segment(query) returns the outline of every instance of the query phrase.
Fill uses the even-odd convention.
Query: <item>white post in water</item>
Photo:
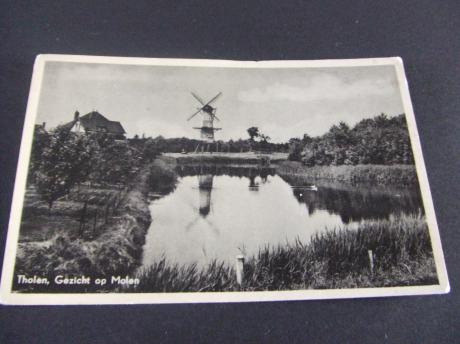
[[[242,255],[237,255],[236,258],[236,274],[237,284],[241,286],[243,282],[244,264],[244,256]]]
[[[370,271],[372,275],[374,272],[374,261],[373,252],[372,250],[368,250],[368,255],[369,259]]]

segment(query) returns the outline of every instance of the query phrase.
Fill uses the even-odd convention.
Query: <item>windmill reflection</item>
[[[225,175],[233,177],[248,178],[249,182],[248,189],[251,191],[258,191],[261,185],[269,182],[268,176],[273,176],[275,172],[273,168],[236,167],[223,165],[211,165],[201,164],[199,165],[193,164],[187,165],[178,165],[177,172],[181,177],[192,176],[197,178],[198,190],[198,204],[194,201],[189,202],[191,207],[197,211],[197,217],[187,224],[186,231],[201,225],[211,228],[215,233],[219,233],[219,229],[212,223],[212,191],[214,187],[214,177]]]
[[[254,191],[258,191],[259,189],[259,182],[256,182],[256,176],[252,175],[253,176],[249,176],[249,190]]]
[[[198,210],[198,215],[184,228],[188,231],[196,226],[200,223],[206,227],[211,229],[216,235],[220,235],[220,230],[208,217],[211,211],[211,196],[213,187],[213,183],[214,175],[210,174],[202,173],[204,172],[201,167],[199,173],[197,173],[198,183],[198,193],[199,198],[198,209],[191,203],[191,207]]]
[[[206,174],[204,175],[198,175],[199,203],[199,212],[201,216],[206,217],[209,215],[211,207],[211,194],[213,186],[213,180],[214,176],[210,174]]]

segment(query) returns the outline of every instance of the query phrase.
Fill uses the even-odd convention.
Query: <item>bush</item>
[[[172,192],[174,190],[177,180],[177,174],[175,170],[175,166],[169,163],[162,159],[156,159],[153,164],[150,165],[149,170],[146,181],[148,187],[150,191],[165,194]]]

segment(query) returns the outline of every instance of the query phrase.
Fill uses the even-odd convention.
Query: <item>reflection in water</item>
[[[198,175],[199,195],[199,212],[204,218],[209,214],[211,205],[211,193],[213,185],[213,175],[208,174],[204,175]]]
[[[250,183],[249,181],[249,189],[253,191],[258,191],[259,185],[259,183],[256,183],[256,177],[254,176],[250,176],[249,179]]]
[[[182,177],[209,174],[216,176],[227,176],[243,178],[260,177],[262,182],[267,180],[267,176],[275,176],[275,169],[270,167],[246,166],[238,166],[218,165],[214,164],[204,165],[196,165],[191,164],[187,165],[178,165],[177,170],[178,175]]]
[[[254,255],[264,245],[283,245],[298,238],[305,243],[316,232],[334,228],[343,224],[370,218],[385,218],[393,214],[402,212],[409,213],[420,211],[421,203],[419,194],[412,190],[391,190],[387,188],[381,189],[373,187],[320,184],[316,192],[310,183],[275,175],[274,169],[209,166],[181,166],[178,170],[180,177],[177,187],[173,193],[153,201],[150,206],[153,220],[147,235],[144,250],[143,265],[148,266],[163,255],[170,261],[183,264],[190,263],[206,264],[212,259],[219,259],[232,264],[236,254]]]
[[[194,228],[200,220],[205,221],[210,228],[216,233],[219,233],[219,229],[206,217],[209,215],[211,208],[211,195],[213,187],[213,182],[214,176],[211,174],[201,174],[197,176],[198,178],[198,192],[199,198],[198,215],[185,226],[187,232]],[[196,207],[191,203],[191,209]]]
[[[293,194],[299,202],[306,205],[310,215],[314,213],[317,209],[326,210],[332,214],[336,214],[340,215],[343,223],[347,223],[369,219],[388,219],[391,214],[423,212],[422,201],[418,186],[410,188],[395,188],[360,184],[356,185],[338,184],[323,182],[318,187],[318,192],[312,192],[307,188],[303,190],[302,185],[310,185],[309,181],[305,182],[300,178],[295,178],[283,175],[283,179],[291,185],[297,185],[293,190]]]

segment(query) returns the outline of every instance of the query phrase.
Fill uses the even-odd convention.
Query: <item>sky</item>
[[[223,95],[213,104],[217,109],[216,115],[222,120],[214,124],[223,129],[216,133],[216,139],[223,140],[247,138],[247,127],[256,126],[263,133],[271,137],[272,142],[285,142],[293,137],[322,135],[333,125],[342,121],[352,126],[362,119],[385,113],[392,116],[404,113],[395,70],[393,66],[303,68],[262,69],[206,67],[147,66],[63,62],[48,61],[45,66],[36,123],[46,122],[46,127],[51,128],[71,121],[77,109],[81,115],[96,110],[109,119],[121,122],[129,137],[136,135],[199,138],[199,131],[192,128],[201,124],[201,116],[197,115],[191,121],[186,120],[201,105],[189,94],[192,90],[207,102],[219,92]]]

